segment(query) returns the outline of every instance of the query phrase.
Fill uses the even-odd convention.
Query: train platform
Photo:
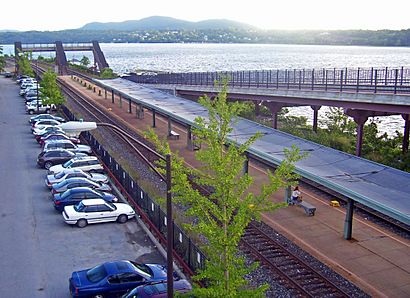
[[[383,228],[365,219],[355,215],[353,227],[353,237],[350,241],[343,238],[346,211],[342,207],[331,207],[328,200],[309,190],[301,188],[304,200],[317,208],[314,216],[307,216],[302,209],[295,206],[290,206],[263,215],[263,220],[273,228],[297,244],[302,248],[371,295],[375,297],[410,297],[410,240],[398,236]],[[66,82],[77,89],[80,93],[104,108],[112,115],[136,131],[141,133],[152,125],[152,117],[149,110],[144,111],[146,117],[137,117],[135,112],[137,107],[132,104],[132,113],[128,113],[128,106],[123,99],[120,105],[120,97],[115,95],[114,105],[111,99],[111,94],[106,98],[103,91],[99,96],[98,87],[94,90],[86,88],[70,77],[62,77]],[[180,137],[169,141],[172,150],[178,150],[180,155],[184,157],[188,165],[195,166],[197,162],[194,157],[194,151],[187,149],[186,137],[187,129],[174,123],[172,128]],[[254,177],[254,183],[252,191],[257,192],[261,184],[268,182],[264,166],[259,163],[251,161],[249,165],[249,173]],[[165,138],[169,130],[167,119],[157,115],[155,132],[160,136]],[[270,198],[276,202],[282,202],[284,197],[284,189]]]

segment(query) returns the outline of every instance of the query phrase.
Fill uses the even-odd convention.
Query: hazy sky
[[[168,16],[191,21],[197,21],[216,18],[224,18],[247,23],[264,29],[410,29],[410,0],[404,0],[280,0],[253,0],[249,1],[239,0],[151,0],[147,1],[135,0],[70,0],[66,1],[48,0],[22,0],[12,1],[8,0],[1,3],[0,30],[8,29],[21,30],[57,30],[78,28],[89,22],[97,21],[101,22],[133,20],[155,15]]]

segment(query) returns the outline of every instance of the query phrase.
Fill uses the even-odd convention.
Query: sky
[[[167,16],[190,21],[198,21],[208,19],[228,19],[246,23],[262,29],[283,29],[287,30],[302,29],[317,29],[321,30],[344,29],[410,29],[410,0],[404,0],[279,0],[253,0],[249,1],[239,0],[152,0],[148,1],[134,0],[118,0],[114,1],[94,0],[71,0],[67,1],[47,0],[20,0],[16,1],[1,1],[0,30],[16,30],[27,31],[32,30],[49,31],[79,28],[89,22],[114,22],[128,20],[136,20],[151,16]]]

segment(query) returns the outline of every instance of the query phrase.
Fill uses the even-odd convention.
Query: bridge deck
[[[263,88],[229,87],[229,92],[228,97],[236,99],[252,100],[253,99],[273,102],[284,103],[291,105],[321,105],[350,108],[382,112],[403,114],[410,113],[410,94],[377,93],[371,92],[363,92],[359,93],[355,92],[317,91],[308,90],[286,89]],[[211,86],[160,84],[148,84],[144,86],[167,90],[174,90],[182,95],[213,94],[217,93],[217,89]]]
[[[259,131],[264,135],[250,147],[248,152],[264,162],[276,165],[280,163],[284,157],[283,150],[294,145],[300,148],[302,152],[309,152],[308,157],[297,163],[296,171],[304,177],[336,191],[354,200],[404,223],[410,226],[410,202],[408,198],[410,191],[410,173],[401,171],[305,140],[242,118],[233,127],[233,131],[230,136],[231,140],[239,144],[244,143],[249,137]],[[150,109],[154,109],[164,115],[168,116],[185,125],[193,125],[195,117],[207,117],[207,110],[197,103],[174,96],[155,89],[145,87],[124,79],[114,79],[110,80],[94,80],[100,85],[110,90],[114,90],[125,98],[129,98],[133,101]]]

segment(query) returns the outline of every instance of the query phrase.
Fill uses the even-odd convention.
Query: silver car
[[[95,182],[99,182],[107,184],[109,181],[108,176],[104,175],[105,174],[93,173],[85,172],[80,169],[67,169],[57,174],[55,174],[47,175],[46,180],[45,178],[45,183],[48,188],[51,188],[53,184],[58,183],[66,179],[78,177],[79,178],[86,178],[90,180]]]
[[[86,187],[99,191],[107,192],[111,192],[112,190],[110,186],[106,184],[99,182],[95,182],[90,180],[86,178],[80,178],[76,177],[78,178],[72,178],[66,179],[58,183],[52,185],[52,186],[51,190],[52,194],[65,192],[67,190],[78,187]]]

